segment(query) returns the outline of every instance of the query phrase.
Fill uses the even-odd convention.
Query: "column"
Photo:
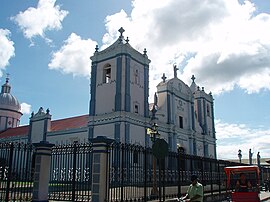
[[[99,136],[96,138],[92,139],[93,154],[92,171],[92,202],[102,202],[107,201],[107,197],[109,192],[109,174],[108,149],[109,145],[114,141],[103,136]]]
[[[34,143],[35,149],[36,149],[35,166],[34,180],[33,191],[33,197],[32,202],[48,202],[48,191],[50,174],[51,156],[52,148],[55,144],[50,144],[47,142],[41,142],[39,143]]]

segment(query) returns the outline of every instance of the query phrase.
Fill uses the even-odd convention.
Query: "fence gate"
[[[34,161],[34,155],[33,148],[32,144],[16,143],[0,143],[0,201],[31,201],[32,197],[33,187]]]
[[[51,169],[49,191],[49,199],[64,201],[91,201],[91,182],[92,174],[91,170],[92,154],[92,147],[91,143],[79,144],[75,142],[74,144],[66,145],[61,145],[53,147],[52,150]]]

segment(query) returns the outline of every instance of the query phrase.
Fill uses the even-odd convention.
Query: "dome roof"
[[[11,86],[10,86],[8,82],[8,78],[7,77],[6,82],[3,86],[2,84],[2,88],[0,96],[0,108],[2,109],[6,109],[14,111],[20,112],[21,108],[19,101],[16,98],[16,97],[11,94],[10,93]]]

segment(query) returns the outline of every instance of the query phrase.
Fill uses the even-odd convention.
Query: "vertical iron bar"
[[[120,160],[121,164],[121,176],[120,174],[121,180],[121,187],[120,192],[121,196],[120,201],[123,202],[124,192],[123,194],[124,188],[123,186],[124,182],[123,184],[124,180],[124,149],[125,147],[122,143],[120,148],[121,154],[121,162]]]
[[[146,185],[147,187],[147,148],[146,148],[142,151],[144,151],[144,202],[148,201],[147,200],[147,190]]]
[[[221,183],[220,170],[220,165],[219,160],[217,160],[218,166],[218,174],[219,188],[219,194],[221,194]]]
[[[178,192],[177,197],[180,198],[181,196],[181,183],[180,185],[181,178],[180,173],[181,175],[180,165],[181,167],[180,163],[181,165],[180,160],[181,156],[180,155],[179,149],[178,148],[177,156],[178,170]]]
[[[210,175],[211,189],[211,195],[213,195],[213,180],[212,177],[213,179],[212,170],[212,160],[210,160]]]
[[[73,147],[74,148],[73,153],[73,166],[72,181],[72,201],[75,201],[75,197],[76,181],[76,159],[77,155],[76,157],[77,151],[77,142],[74,142]]]
[[[204,178],[204,166],[203,157],[200,157],[201,169],[201,177],[202,179],[201,180],[203,185],[205,186],[206,184]]]
[[[7,183],[6,192],[6,196],[5,201],[8,202],[9,200],[10,184],[11,178],[12,166],[13,152],[14,148],[14,144],[12,142],[10,145],[9,160],[8,174]]]
[[[159,201],[161,201],[161,171],[160,160],[158,157],[157,161],[158,163],[159,177],[159,184],[158,182],[159,186]]]
[[[166,158],[162,159],[162,167],[163,181],[163,201],[165,201],[165,193],[166,195],[165,190],[165,159]]]

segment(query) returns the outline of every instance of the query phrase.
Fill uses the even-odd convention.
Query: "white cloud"
[[[24,114],[30,114],[31,112],[31,105],[30,105],[26,103],[21,103],[21,112]]]
[[[9,60],[16,55],[15,54],[14,42],[10,40],[9,35],[10,37],[10,31],[6,29],[0,29],[0,78],[2,75],[2,70],[4,70],[5,69],[8,64],[9,66]]]
[[[105,21],[105,24],[107,32],[103,37],[104,48],[115,41],[118,36],[117,31],[122,25],[126,31],[124,35],[129,37],[132,46],[142,52],[145,47],[147,48],[149,57],[152,61],[150,69],[150,90],[152,95],[155,90],[155,87],[161,80],[162,73],[165,72],[169,78],[173,76],[172,64],[176,63],[180,68],[181,73],[180,78],[189,84],[191,75],[195,74],[197,83],[216,93],[232,90],[234,87],[238,86],[250,93],[258,92],[263,89],[270,89],[269,79],[270,65],[269,52],[270,54],[270,14],[264,13],[258,13],[255,5],[248,0],[241,4],[236,0],[218,0],[214,1],[208,0],[203,1],[199,0],[181,0],[175,1],[171,0],[163,1],[150,0],[146,1],[142,0],[133,0],[133,8],[130,16],[122,10],[118,13],[108,16]]]
[[[71,73],[75,76],[79,75],[82,76],[88,76],[89,78],[91,66],[91,60],[88,58],[94,53],[95,47],[97,43],[96,42],[89,39],[84,40],[79,36],[74,33],[72,33],[64,43],[64,44],[58,51],[53,53],[52,58],[48,66],[49,66],[50,69],[54,69],[62,71],[62,72],[67,74]]]
[[[68,12],[69,11],[61,10],[59,5],[55,5],[56,0],[39,0],[37,7],[37,8],[30,7],[26,10],[22,12],[13,17],[10,18],[15,21],[23,32],[25,37],[31,40],[33,37],[38,36],[45,38],[47,42],[51,42],[51,40],[47,38],[46,39],[45,32],[48,30],[58,30],[62,29],[62,24],[63,19],[67,16]]]
[[[243,158],[248,159],[248,153],[250,148],[255,154],[259,151],[262,157],[270,157],[270,147],[269,149],[270,141],[270,129],[264,128],[251,128],[244,124],[233,124],[225,123],[220,120],[216,120],[217,147],[218,158],[223,159],[237,159],[238,150],[240,149],[242,150]]]

